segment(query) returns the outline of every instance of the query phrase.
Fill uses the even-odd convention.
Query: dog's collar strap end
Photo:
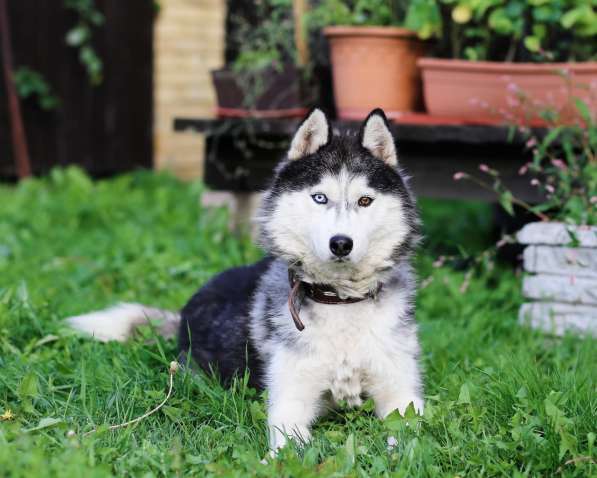
[[[293,281],[291,277],[290,282],[291,286],[291,290],[288,299],[288,304],[291,315],[295,325],[298,330],[301,331],[305,328],[300,318],[299,313],[300,301],[298,296],[300,292],[301,281],[297,280]]]
[[[297,329],[301,332],[305,328],[299,316],[300,306],[305,295],[315,302],[326,304],[353,304],[371,298],[375,299],[382,288],[382,284],[379,284],[376,290],[363,297],[351,297],[341,298],[335,290],[328,286],[317,284],[313,284],[301,281],[293,270],[289,269],[288,273],[291,290],[289,295],[288,302],[290,313]]]

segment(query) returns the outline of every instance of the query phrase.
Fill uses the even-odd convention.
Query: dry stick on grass
[[[178,369],[180,365],[175,361],[171,361],[169,368],[169,387],[168,392],[164,400],[157,406],[151,410],[144,414],[136,418],[126,422],[120,424],[108,426],[108,430],[114,430],[120,428],[126,427],[130,425],[138,422],[148,417],[158,411],[166,404],[170,397],[172,393],[173,385],[173,379],[174,375]],[[96,428],[83,434],[83,436],[87,436],[96,432],[97,432],[98,428]]]

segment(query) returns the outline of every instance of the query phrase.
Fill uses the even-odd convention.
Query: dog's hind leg
[[[167,338],[176,336],[181,318],[179,313],[132,303],[123,303],[107,309],[67,318],[67,322],[70,327],[92,336],[97,340],[105,342],[112,340],[123,341],[131,337],[139,326],[151,323],[155,325],[160,334]]]

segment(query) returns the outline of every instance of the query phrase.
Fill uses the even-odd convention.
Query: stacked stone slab
[[[597,336],[597,226],[571,226],[561,223],[537,223],[527,224],[517,235],[518,242],[527,245],[524,251],[524,268],[527,273],[523,281],[523,295],[527,301],[520,307],[519,318],[521,322],[557,335],[561,335],[568,331]]]

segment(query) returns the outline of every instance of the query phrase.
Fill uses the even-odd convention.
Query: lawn
[[[313,441],[302,450],[288,448],[274,461],[260,464],[267,450],[263,396],[246,386],[246,376],[227,390],[207,375],[181,372],[174,377],[174,392],[166,407],[135,426],[108,432],[105,425],[123,422],[146,412],[166,396],[169,362],[177,357],[176,343],[152,337],[152,331],[128,343],[98,343],[77,336],[62,326],[61,318],[122,301],[138,301],[166,308],[179,308],[198,286],[219,270],[258,259],[262,253],[247,239],[228,233],[226,211],[208,211],[197,208],[201,184],[184,184],[164,175],[137,173],[94,183],[78,170],[55,170],[49,178],[0,187],[0,416],[0,476],[159,476],[293,476],[597,476],[595,459],[597,347],[594,340],[574,337],[553,338],[517,325],[516,315],[520,302],[520,278],[506,265],[476,270],[466,291],[461,288],[466,271],[455,269],[456,262],[437,269],[431,265],[438,255],[462,250],[473,255],[490,244],[491,211],[486,205],[430,200],[420,202],[427,237],[416,263],[425,286],[418,295],[417,312],[422,343],[427,406],[423,417],[391,415],[384,423],[373,417],[371,403],[358,410],[339,410],[316,423]],[[395,437],[396,445],[388,449],[388,437]],[[85,437],[83,433],[99,426],[98,432]]]

